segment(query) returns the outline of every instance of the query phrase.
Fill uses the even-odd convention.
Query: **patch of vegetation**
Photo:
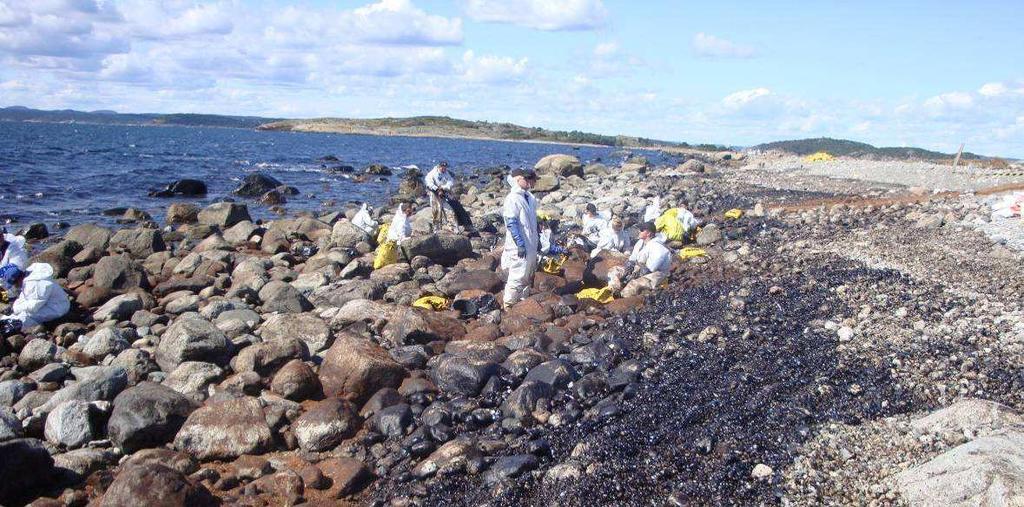
[[[912,160],[936,160],[951,161],[956,154],[949,154],[913,147],[878,147],[865,143],[840,139],[826,138],[818,138],[772,142],[754,146],[753,149],[764,151],[775,150],[803,156],[823,151],[836,156],[845,156],[859,158],[870,158]],[[978,160],[985,157],[965,151],[962,156],[962,160]]]

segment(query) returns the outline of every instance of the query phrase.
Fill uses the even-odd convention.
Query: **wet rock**
[[[206,488],[201,485],[194,484],[182,473],[160,464],[136,464],[123,467],[97,504],[101,507],[109,507],[135,505],[161,506],[166,505],[211,506],[219,504]]]
[[[415,236],[403,242],[401,248],[405,258],[411,259],[417,256],[425,256],[435,263],[447,266],[453,265],[459,260],[473,256],[472,245],[468,237],[462,235],[442,234],[430,234],[421,236]]]
[[[288,283],[283,281],[276,280],[268,283],[259,290],[259,297],[263,304],[262,309],[267,313],[275,312],[290,313],[300,313],[312,309],[311,303],[294,287]]]
[[[486,484],[494,484],[503,480],[516,477],[526,472],[536,469],[539,463],[536,457],[527,453],[522,455],[517,455],[500,457],[488,470],[484,475],[483,479]]]
[[[9,505],[19,505],[25,503],[38,495],[38,489],[52,484],[54,473],[54,464],[53,459],[42,442],[32,438],[24,438],[0,442],[0,474],[0,504]]]
[[[390,313],[388,321],[382,332],[383,341],[394,347],[419,343],[427,343],[437,340],[461,340],[465,335],[465,327],[457,320],[439,313],[427,310],[409,307],[397,307]]]
[[[260,336],[267,341],[275,341],[287,337],[295,337],[301,339],[306,345],[310,354],[316,354],[330,345],[332,334],[326,322],[311,313],[302,313],[300,314],[282,314],[270,316],[260,328]]]
[[[251,173],[244,178],[239,187],[232,192],[236,195],[247,197],[258,197],[278,187],[283,186],[283,183],[271,176],[261,173]]]
[[[444,392],[473,396],[477,395],[492,375],[498,372],[498,365],[492,362],[476,360],[467,358],[448,355],[437,357],[435,366],[431,369],[431,376],[436,385]]]
[[[188,197],[197,197],[207,195],[207,186],[204,181],[193,179],[180,179],[169,184],[162,190],[150,192],[148,196],[164,198],[181,196]]]
[[[386,351],[369,340],[345,332],[336,338],[335,342],[324,356],[319,375],[325,396],[342,396],[359,403],[365,402],[370,396],[385,387],[397,388],[407,374],[404,368],[392,359]]]
[[[229,357],[230,345],[225,335],[210,322],[196,315],[191,316],[187,314],[176,319],[167,329],[162,336],[156,352],[156,361],[164,372],[171,372],[185,361],[200,361],[222,365],[226,364]]]
[[[444,476],[463,472],[475,461],[482,459],[482,455],[475,440],[467,437],[461,437],[444,444],[413,468],[412,472],[414,476],[421,478],[431,477],[435,475]]]
[[[274,376],[271,382],[270,389],[273,393],[293,401],[302,401],[315,396],[321,391],[320,381],[316,373],[304,362],[298,359],[294,359],[283,366]]]
[[[295,422],[293,430],[298,440],[299,446],[304,450],[314,452],[321,452],[329,450],[337,446],[344,440],[353,436],[360,426],[361,421],[352,405],[346,400],[335,398],[330,398],[316,403]]]
[[[370,420],[369,425],[378,432],[388,437],[395,438],[404,436],[413,423],[413,415],[408,404],[400,403],[382,408],[376,412]]]
[[[504,416],[518,421],[524,423],[530,423],[534,421],[533,415],[537,402],[542,399],[549,399],[551,395],[551,387],[546,383],[529,381],[531,382],[524,382],[512,392],[501,406],[501,411]]]
[[[98,423],[98,416],[88,402],[79,400],[68,400],[56,406],[47,416],[45,426],[45,435],[48,442],[72,449],[80,447],[97,438],[101,433]]]
[[[204,225],[215,226],[223,230],[245,221],[251,222],[251,218],[245,205],[225,202],[220,202],[209,205],[198,213],[198,222]]]
[[[29,240],[40,240],[49,237],[49,231],[44,223],[33,223],[23,230],[20,235]]]
[[[210,403],[193,412],[188,418],[174,439],[174,448],[188,452],[201,460],[230,459],[246,454],[259,454],[270,449],[273,441],[271,429],[268,424],[259,401],[254,398],[246,397]]]
[[[556,359],[539,365],[529,371],[524,380],[525,381],[534,381],[544,383],[556,390],[564,390],[570,382],[574,381],[579,376],[570,363],[560,359]]]
[[[172,441],[186,419],[195,408],[192,401],[171,388],[151,382],[143,382],[124,391],[114,399],[112,413],[107,426],[107,433],[111,441],[126,453],[131,453],[144,448],[160,446]]]

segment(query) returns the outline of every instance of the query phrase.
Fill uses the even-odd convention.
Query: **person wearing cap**
[[[388,229],[387,239],[400,243],[412,236],[412,216],[415,211],[413,204],[408,201],[402,201],[396,210]]]
[[[448,169],[448,163],[443,161],[433,167],[424,178],[425,185],[428,190],[432,215],[432,222],[435,232],[439,230],[444,223],[446,218],[444,210],[447,195],[454,186],[455,181]]]
[[[3,329],[18,332],[22,332],[28,329],[62,317],[70,310],[70,302],[67,294],[53,278],[54,270],[49,263],[32,263],[25,272],[13,264],[0,268],[0,276],[5,282],[21,288],[20,294],[12,305],[12,315],[1,317]]]
[[[657,237],[657,228],[653,222],[646,222],[641,225],[638,235],[638,241],[634,247],[628,261],[623,280],[628,281],[621,291],[621,297],[633,297],[654,289],[668,276],[671,266],[672,256],[671,252]]]
[[[511,172],[510,179],[512,187],[504,201],[502,213],[506,227],[505,241],[501,261],[501,268],[508,271],[508,275],[503,295],[504,299],[503,304],[505,309],[525,298],[532,284],[532,279],[537,267],[540,244],[537,216],[537,201],[530,191],[536,182],[537,176],[531,169],[517,169]]]
[[[586,248],[593,248],[598,243],[600,236],[602,230],[607,227],[609,218],[606,213],[599,213],[595,204],[589,202],[585,208],[582,218],[582,236],[587,241]]]
[[[6,228],[0,232],[0,268],[7,266],[16,266],[21,270],[25,270],[28,264],[29,257],[26,247],[26,238],[22,236],[7,233]],[[0,278],[0,287],[7,292],[9,297],[13,299],[16,295],[16,288],[8,284]]]

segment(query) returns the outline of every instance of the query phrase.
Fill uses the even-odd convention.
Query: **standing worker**
[[[504,307],[507,308],[525,298],[532,284],[532,279],[537,267],[540,244],[537,217],[537,201],[530,191],[538,178],[532,169],[517,169],[512,171],[510,181],[512,187],[504,201],[502,214],[506,225],[506,236],[501,261],[501,269],[507,269],[508,275],[504,291]]]
[[[425,185],[429,192],[430,203],[432,212],[432,223],[435,232],[438,232],[446,220],[444,209],[447,199],[447,195],[454,186],[455,181],[448,169],[448,162],[442,161],[431,169],[426,176],[424,180]]]

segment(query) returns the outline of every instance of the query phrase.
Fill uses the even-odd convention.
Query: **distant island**
[[[185,113],[166,114],[154,113],[120,113],[113,111],[40,110],[19,106],[0,108],[0,121],[157,126],[163,125],[252,129],[267,131],[311,132],[389,136],[458,138],[599,145],[612,147],[665,149],[670,152],[706,151],[713,152],[728,151],[726,146],[711,144],[693,144],[622,135],[606,135],[576,131],[561,131],[503,123],[457,119],[444,116],[421,116],[405,118],[383,118],[369,119],[335,118],[292,119]],[[782,141],[757,145],[749,149],[761,151],[775,151],[803,155],[824,151],[836,156],[877,159],[947,161],[955,155],[912,147],[876,147],[866,143],[832,138],[814,138]],[[991,158],[965,151],[962,158],[972,160]]]

